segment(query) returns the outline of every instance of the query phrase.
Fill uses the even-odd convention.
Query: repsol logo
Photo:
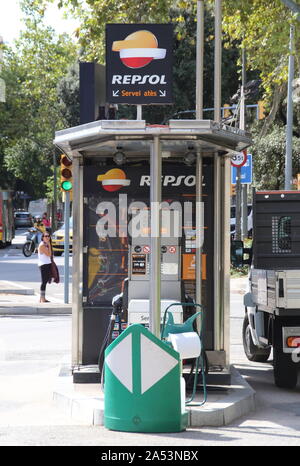
[[[183,175],[176,176],[172,175],[164,175],[166,176],[162,176],[162,185],[165,186],[179,186],[183,184],[188,187],[190,187],[195,186],[196,182],[196,176],[194,175],[187,175],[189,176]],[[140,186],[150,186],[150,175],[142,175],[140,181]]]
[[[158,84],[162,85],[163,84],[167,84],[165,75],[113,75],[112,78],[112,85],[116,85],[127,84],[127,85],[132,84],[144,85],[145,84],[157,85]]]

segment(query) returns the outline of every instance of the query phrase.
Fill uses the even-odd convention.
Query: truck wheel
[[[281,346],[282,345],[274,344],[273,351],[273,361],[274,381],[276,386],[280,388],[286,388],[290,389],[294,388],[297,384],[297,368],[296,364],[292,361],[291,354],[283,354]]]
[[[256,362],[266,362],[268,359],[272,348],[258,348],[253,342],[248,316],[247,313],[244,318],[243,327],[242,334],[243,332],[243,341],[244,351],[248,360]]]

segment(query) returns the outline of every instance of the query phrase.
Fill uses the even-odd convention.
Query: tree
[[[299,58],[300,52],[299,22],[296,15],[286,6],[286,2],[279,0],[254,0],[250,1],[242,0],[224,0],[223,5],[223,27],[227,40],[227,44],[236,44],[247,51],[247,70],[259,70],[261,81],[261,85],[268,115],[263,128],[262,136],[266,134],[280,111],[280,106],[286,94],[286,87],[288,72],[289,38],[290,24],[296,24],[295,41],[295,75],[299,74],[300,66]],[[213,0],[208,0],[211,4]]]
[[[68,71],[66,75],[59,80],[57,87],[57,96],[59,100],[59,103],[61,114],[67,126],[70,127],[75,126],[80,124],[80,109],[79,86],[79,63],[75,63],[70,66]]]
[[[174,57],[173,76],[174,104],[166,106],[155,105],[143,107],[143,118],[150,123],[162,123],[179,112],[195,109],[195,96],[196,74],[195,64],[196,56],[196,2],[156,0],[148,0],[139,4],[131,0],[118,1],[114,0],[100,0],[84,2],[80,0],[61,0],[60,5],[69,9],[82,20],[78,33],[78,37],[81,45],[81,59],[105,63],[104,51],[105,47],[105,23],[156,22],[172,22],[174,26]],[[212,9],[208,8],[205,15],[205,33],[206,41],[205,45],[204,94],[204,106],[213,107],[213,89],[214,43],[213,39],[214,25]],[[235,93],[239,85],[236,64],[238,53],[235,46],[225,49],[223,55],[223,70],[224,76],[222,88],[223,101],[228,102],[231,95]],[[136,109],[132,106],[119,105],[118,118],[136,118]],[[51,0],[23,0],[24,4],[30,5],[31,8],[44,9]],[[187,116],[193,118],[195,114],[191,113]],[[212,115],[207,114],[208,119]]]
[[[6,171],[18,178],[31,181],[34,187],[34,195],[38,197],[43,195],[45,190],[44,183],[51,172],[54,132],[67,126],[63,116],[57,94],[57,85],[70,65],[76,61],[77,55],[76,47],[66,35],[56,36],[53,29],[43,25],[40,18],[36,14],[26,20],[27,29],[21,35],[19,40],[15,42],[14,47],[5,47],[3,59],[2,76],[6,83],[7,99],[0,116],[0,124],[2,135],[0,173],[5,175]]]
[[[131,0],[59,0],[58,5],[67,9],[75,16],[80,19],[81,27],[77,30],[77,34],[82,50],[82,57],[87,61],[95,60],[100,63],[103,63],[105,52],[105,27],[106,23],[139,23],[166,22],[169,18],[169,10],[175,1],[171,0],[145,0],[138,2]],[[23,7],[30,11],[37,11],[40,15],[44,13],[49,3],[53,3],[54,0],[22,0]]]
[[[263,138],[261,138],[258,132],[254,138],[254,143],[251,149],[254,161],[254,172],[255,184],[258,189],[283,189],[284,185],[285,145],[285,127],[274,124],[270,132]],[[293,176],[295,177],[297,173],[300,173],[300,139],[294,136],[293,141]]]

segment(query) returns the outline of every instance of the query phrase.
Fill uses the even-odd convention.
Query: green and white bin
[[[188,414],[185,408],[185,389],[184,380],[181,376],[181,364],[178,352],[159,339],[143,326],[138,324],[130,325],[116,340],[109,345],[105,352],[104,377],[104,426],[111,430],[134,432],[178,432],[186,429],[188,421]]]

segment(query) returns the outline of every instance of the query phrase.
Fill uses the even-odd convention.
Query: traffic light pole
[[[241,167],[237,167],[236,184],[236,215],[235,236],[235,240],[242,240],[241,218],[242,220],[242,194],[241,171]],[[242,77],[241,94],[240,111],[239,128],[245,131],[245,93],[244,93],[246,81],[245,55],[245,50],[243,47],[242,52]]]
[[[54,150],[53,155],[53,198],[52,211],[52,215],[51,224],[52,232],[56,231],[57,221],[57,173],[56,168],[57,170],[56,155]]]
[[[69,191],[65,191],[65,195],[64,218],[65,227],[64,246],[64,303],[68,303],[69,301],[69,233],[70,227],[69,229],[70,209],[70,193]]]

